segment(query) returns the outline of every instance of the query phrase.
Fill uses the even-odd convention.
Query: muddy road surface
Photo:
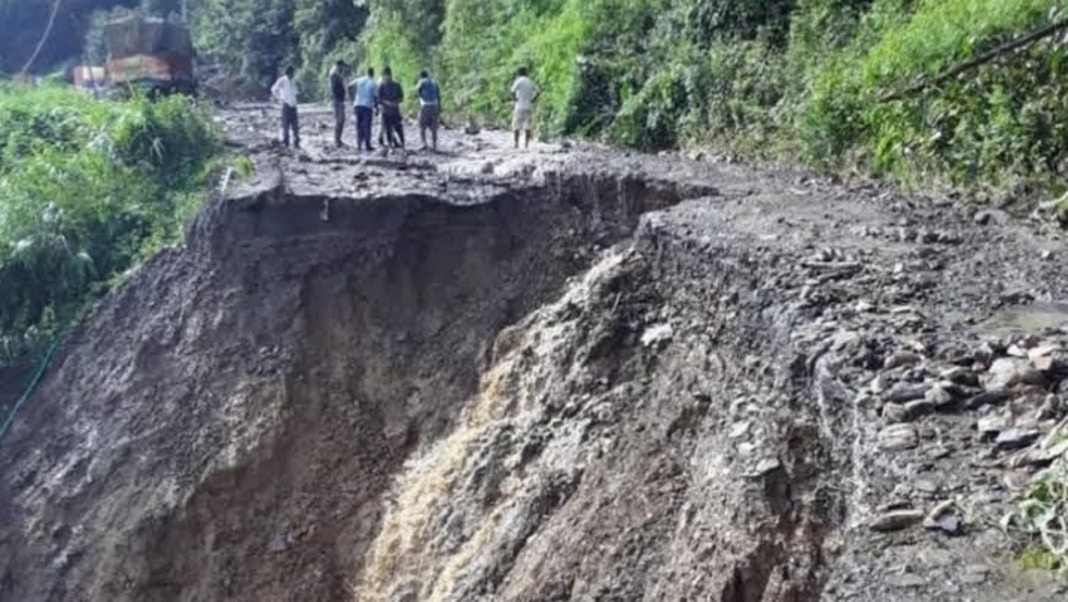
[[[516,152],[508,134],[445,132],[440,153],[366,154],[332,147],[330,113],[318,107],[303,112],[304,152],[285,151],[274,142],[276,109],[248,105],[220,114],[231,144],[252,157],[255,174],[225,178],[225,190],[198,215],[183,246],[157,255],[107,297],[60,349],[49,372],[0,448],[0,599],[14,601],[691,601],[754,602],[970,600],[980,602],[1065,600],[1065,580],[1019,568],[1016,543],[998,525],[1019,492],[1057,464],[1068,407],[1068,269],[1061,234],[1047,222],[792,173],[763,171],[708,159],[639,155],[585,145],[540,144]]]

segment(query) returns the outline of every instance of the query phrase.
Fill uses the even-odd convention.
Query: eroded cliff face
[[[376,195],[372,198],[300,196],[277,182],[209,206],[194,225],[187,247],[155,258],[97,310],[86,326],[72,338],[3,449],[5,600],[344,599],[366,548],[377,531],[391,477],[414,449],[447,433],[467,398],[476,390],[495,333],[556,295],[565,279],[587,267],[595,250],[630,234],[641,213],[679,201],[672,185],[657,190],[636,179],[547,176],[537,186],[462,185],[454,197],[447,192]]]
[[[498,336],[492,369],[483,377],[479,393],[467,404],[457,427],[409,465],[398,482],[355,591],[357,600],[816,600],[826,574],[826,536],[844,517],[843,501],[830,493],[843,488],[828,441],[821,436],[816,405],[805,403],[808,391],[787,355],[789,316],[779,312],[751,268],[727,247],[708,255],[703,279],[692,280],[654,258],[674,251],[651,235],[607,255],[559,299]]]
[[[24,601],[389,601],[704,600],[756,602],[1063,599],[1057,581],[1026,578],[1013,569],[1011,541],[992,525],[1013,499],[1001,482],[1025,482],[1050,464],[1037,443],[1068,413],[1060,354],[1068,344],[1057,317],[996,332],[981,320],[1014,302],[1053,300],[1068,282],[1068,267],[1027,260],[1049,243],[1048,235],[1009,225],[978,229],[963,212],[885,193],[671,157],[628,156],[599,149],[510,154],[486,139],[446,139],[458,152],[429,159],[284,156],[265,146],[253,148],[261,180],[210,204],[192,227],[186,245],[152,259],[105,301],[63,345],[47,377],[0,448],[0,599]],[[1042,378],[998,382],[1001,369],[1029,361]]]

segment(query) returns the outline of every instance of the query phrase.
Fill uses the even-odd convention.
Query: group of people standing
[[[334,142],[337,147],[344,147],[343,137],[347,111],[347,101],[352,100],[356,120],[357,150],[373,151],[372,130],[374,115],[380,112],[382,120],[378,139],[379,145],[404,150],[405,141],[401,106],[405,99],[403,88],[394,79],[390,67],[384,67],[381,79],[376,80],[374,68],[368,68],[365,74],[346,84],[347,64],[339,60],[330,71],[329,82],[335,123]],[[420,106],[418,122],[424,150],[437,151],[440,122],[440,87],[424,69],[416,84],[416,93]],[[300,149],[298,93],[294,67],[288,67],[271,88],[272,97],[282,105],[282,140],[285,147],[290,147],[291,137],[295,148]],[[539,94],[538,88],[529,77],[526,68],[520,68],[510,90],[514,103],[512,124],[516,149],[520,145],[521,133],[525,133],[525,145],[529,146],[532,135],[532,121],[534,104]],[[426,139],[430,132],[430,144]]]
[[[346,86],[344,78],[347,66],[340,60],[331,71],[330,82],[335,121],[335,144],[339,147],[344,146],[343,139],[347,100],[352,99],[356,119],[357,149],[372,151],[372,126],[374,113],[381,112],[382,126],[378,144],[404,150],[405,142],[401,106],[405,99],[402,87],[393,78],[392,70],[388,67],[384,69],[380,80],[375,81],[375,72],[372,68]],[[417,84],[417,94],[420,104],[419,124],[424,149],[437,150],[438,131],[440,124],[440,90],[427,71],[423,71]],[[431,133],[431,144],[427,144],[427,132]]]

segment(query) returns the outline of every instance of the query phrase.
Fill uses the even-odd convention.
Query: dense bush
[[[1066,3],[1061,0],[1022,0],[1013,4],[981,0],[921,1],[909,13],[903,0],[879,0],[859,23],[854,41],[830,59],[813,67],[810,85],[791,99],[797,111],[797,137],[804,157],[810,161],[833,165],[855,159],[872,170],[906,181],[943,179],[956,186],[1010,186],[1027,180],[1049,186],[1059,156],[1068,148],[1068,137],[1062,124],[1068,117],[1068,107],[1056,100],[1064,94],[1066,46],[1059,37],[1047,40],[935,86],[891,100],[885,97],[918,81],[927,80],[1015,34],[1047,23]]]
[[[219,143],[207,117],[186,99],[171,98],[154,104],[140,99],[122,104],[95,101],[70,89],[0,90],[0,283],[0,361],[18,355],[40,343],[79,314],[87,302],[114,277],[165,242],[174,239],[199,200],[200,181]]]
[[[195,43],[202,63],[210,63],[221,68],[220,81],[209,82],[212,87],[221,90],[241,91],[266,99],[272,82],[290,65],[297,67],[302,101],[324,99],[327,94],[328,73],[335,60],[358,61],[362,57],[357,41],[369,16],[367,2],[354,0],[196,0],[191,16]]]
[[[649,150],[695,144],[721,144],[768,157],[803,161],[819,166],[861,168],[905,182],[941,182],[970,189],[1043,190],[1058,186],[1054,177],[1068,145],[1068,105],[1063,103],[1067,48],[1063,37],[1054,37],[933,86],[891,100],[887,97],[1063,15],[1068,0],[802,0],[791,1],[729,0],[445,0],[443,13],[432,9],[417,25],[395,10],[387,20],[373,19],[364,39],[371,57],[406,65],[429,64],[441,72],[444,91],[453,108],[501,125],[508,119],[508,85],[517,66],[528,65],[545,94],[536,111],[542,134],[592,136]],[[440,18],[441,38],[436,46],[426,23]],[[420,0],[387,0],[417,6]]]

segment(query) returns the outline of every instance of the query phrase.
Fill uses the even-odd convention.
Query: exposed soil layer
[[[541,145],[529,152],[512,152],[501,135],[446,135],[444,155],[366,156],[326,148],[322,112],[306,115],[308,153],[283,153],[251,133],[270,126],[256,108],[229,115],[227,127],[254,156],[258,175],[209,205],[192,226],[186,246],[156,256],[106,300],[64,345],[0,451],[0,599],[13,601],[330,600],[386,601],[717,600],[724,602],[847,600],[1062,600],[1066,592],[1057,580],[1016,570],[1011,540],[993,525],[1012,502],[1012,483],[1027,482],[1051,462],[1018,462],[1068,414],[1059,356],[1068,343],[1056,305],[1068,281],[1056,232],[999,214],[983,221],[954,205],[720,163]],[[1016,352],[1041,375],[995,383]],[[1011,430],[1035,432],[1007,441]]]

